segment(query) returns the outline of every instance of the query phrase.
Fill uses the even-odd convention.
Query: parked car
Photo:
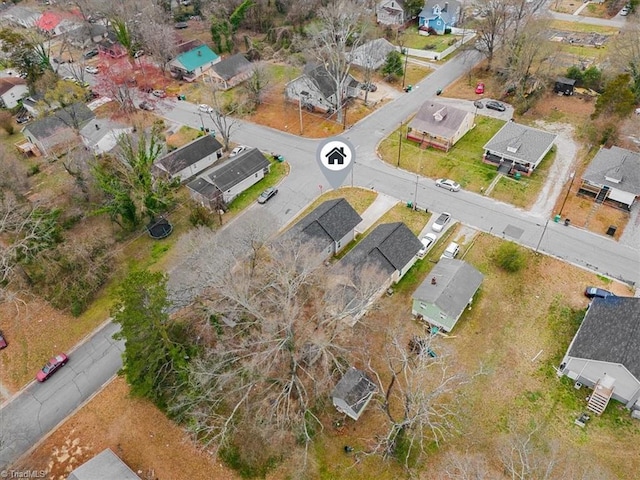
[[[16,117],[16,122],[19,124],[23,124],[29,122],[31,119],[32,121],[32,116],[28,114],[24,114]]]
[[[144,55],[145,54],[144,50],[137,50],[132,57],[136,59]]]
[[[630,13],[630,9],[631,11],[630,5],[625,5],[621,10],[619,13],[621,16],[626,16]]]
[[[260,204],[263,204],[267,202],[267,201],[278,193],[278,190],[272,187],[271,187],[262,192],[258,198],[257,202]]]
[[[0,350],[5,348],[9,345],[8,344],[4,335],[2,331],[0,329]]]
[[[176,29],[184,29],[188,28],[188,23],[186,22],[179,22],[174,25],[175,30]]]
[[[377,86],[374,84],[369,82],[367,83],[361,83],[360,85],[360,89],[365,90],[370,92],[374,92],[377,91]]]
[[[444,212],[440,214],[440,215],[433,224],[432,226],[432,230],[436,232],[441,232],[444,228],[447,223],[451,220],[451,214],[447,212]]]
[[[198,110],[205,113],[213,113],[214,109],[210,106],[206,104],[201,104],[198,106]]]
[[[99,73],[99,71],[98,67],[92,66],[86,66],[85,68],[85,72],[91,74],[95,74]]]
[[[486,108],[502,112],[506,110],[506,109],[505,105],[497,101],[489,101],[485,103]]]
[[[246,146],[236,146],[231,152],[229,156],[231,157],[235,156],[248,149],[248,147]]]
[[[615,297],[616,295],[610,291],[595,287],[591,286],[586,288],[584,293],[586,297],[590,299],[597,298],[602,298]]]
[[[73,82],[76,83],[78,82],[76,78],[72,76],[64,76],[61,80]]]
[[[459,245],[455,242],[451,242],[447,247],[443,253],[440,258],[443,259],[454,259],[458,254],[460,249]]]
[[[165,91],[157,89],[158,90],[153,90],[152,93],[155,96],[159,98],[164,98],[167,96]]]
[[[417,252],[417,257],[421,259],[425,256],[428,250],[432,247],[436,240],[436,235],[432,233],[429,233],[421,238],[422,248]]]
[[[481,109],[484,108],[483,102],[479,100],[475,100],[473,104],[477,109]]]
[[[485,86],[484,83],[480,82],[476,85],[475,92],[477,94],[483,94],[485,90]]]
[[[98,49],[93,49],[84,53],[84,55],[83,55],[85,59],[90,59],[100,54]]]
[[[48,361],[37,374],[36,378],[39,382],[43,382],[52,376],[57,370],[63,366],[68,362],[68,358],[66,354],[60,353]]]
[[[153,111],[154,110],[154,106],[148,102],[146,101],[144,101],[139,104],[139,108],[143,110],[149,111]]]
[[[456,192],[460,190],[460,185],[456,182],[450,179],[446,179],[440,178],[435,181],[435,185],[439,187],[447,189],[453,192]]]

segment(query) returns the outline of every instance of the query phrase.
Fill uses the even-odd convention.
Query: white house
[[[206,135],[196,139],[180,148],[169,153],[154,163],[153,172],[155,176],[165,175],[172,179],[178,178],[180,181],[184,181],[210,167],[220,159],[222,155],[223,145],[212,135]]]
[[[120,136],[132,133],[133,127],[114,122],[108,119],[99,119],[95,118],[85,125],[79,132],[84,145],[95,154],[98,155],[111,151],[118,143]]]
[[[376,11],[376,16],[378,24],[393,26],[402,26],[410,19],[408,14],[405,9],[404,4],[401,0],[383,0],[377,4]]]
[[[628,297],[609,297],[605,299],[597,298],[592,301],[578,330],[569,347],[560,367],[559,372],[578,383],[594,389],[593,401],[602,400],[599,406],[602,411],[611,397],[625,404],[627,408],[640,409],[640,298]]]
[[[9,76],[0,78],[0,107],[11,109],[18,105],[19,101],[28,95],[28,88],[25,80],[18,76]]]

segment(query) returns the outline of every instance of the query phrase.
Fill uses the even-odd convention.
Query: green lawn
[[[260,181],[243,192],[239,195],[230,203],[229,208],[230,213],[234,216],[239,212],[243,210],[256,201],[261,192],[270,187],[277,185],[283,177],[287,175],[289,171],[289,165],[285,162],[281,163],[270,159],[271,164],[270,172]],[[266,157],[270,158],[270,154]],[[228,222],[228,216],[226,216],[227,220]]]
[[[477,192],[486,188],[496,176],[496,168],[482,163],[483,145],[504,125],[503,121],[478,115],[476,119],[476,126],[470,131],[447,153],[433,148],[421,149],[416,143],[403,138],[400,157],[398,162],[399,140],[399,129],[395,130],[391,135],[381,142],[379,152],[383,160],[392,165],[396,165],[403,169],[433,178],[445,177],[453,179],[461,184],[463,188]],[[406,124],[402,131],[406,132]]]
[[[588,23],[572,22],[557,20],[553,20],[549,22],[548,29],[553,30],[573,31],[578,32],[584,32],[588,33],[593,32],[597,33],[614,35],[618,33],[619,29],[615,27],[602,26],[589,24]]]
[[[401,203],[397,204],[384,214],[365,234],[366,235],[378,225],[384,223],[404,222],[415,235],[419,235],[420,233],[431,217],[431,213],[425,213],[425,211],[415,211],[407,207],[406,204]]]
[[[423,50],[441,52],[448,48],[452,41],[456,41],[458,38],[450,34],[444,35],[428,35],[430,36],[419,35],[417,26],[414,25],[407,29],[405,31],[403,39],[404,43],[404,47]]]

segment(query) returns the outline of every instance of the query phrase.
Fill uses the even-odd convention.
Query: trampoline
[[[172,232],[173,228],[169,221],[164,218],[160,218],[151,222],[147,225],[147,229],[150,236],[154,239],[162,239],[168,237]]]

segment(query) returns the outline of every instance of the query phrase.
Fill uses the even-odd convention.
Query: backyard
[[[403,43],[403,47],[422,50],[427,50],[437,52],[441,52],[445,50],[460,38],[452,34],[438,35],[420,35],[417,26],[415,24],[404,30],[401,40],[399,38],[397,44]]]

